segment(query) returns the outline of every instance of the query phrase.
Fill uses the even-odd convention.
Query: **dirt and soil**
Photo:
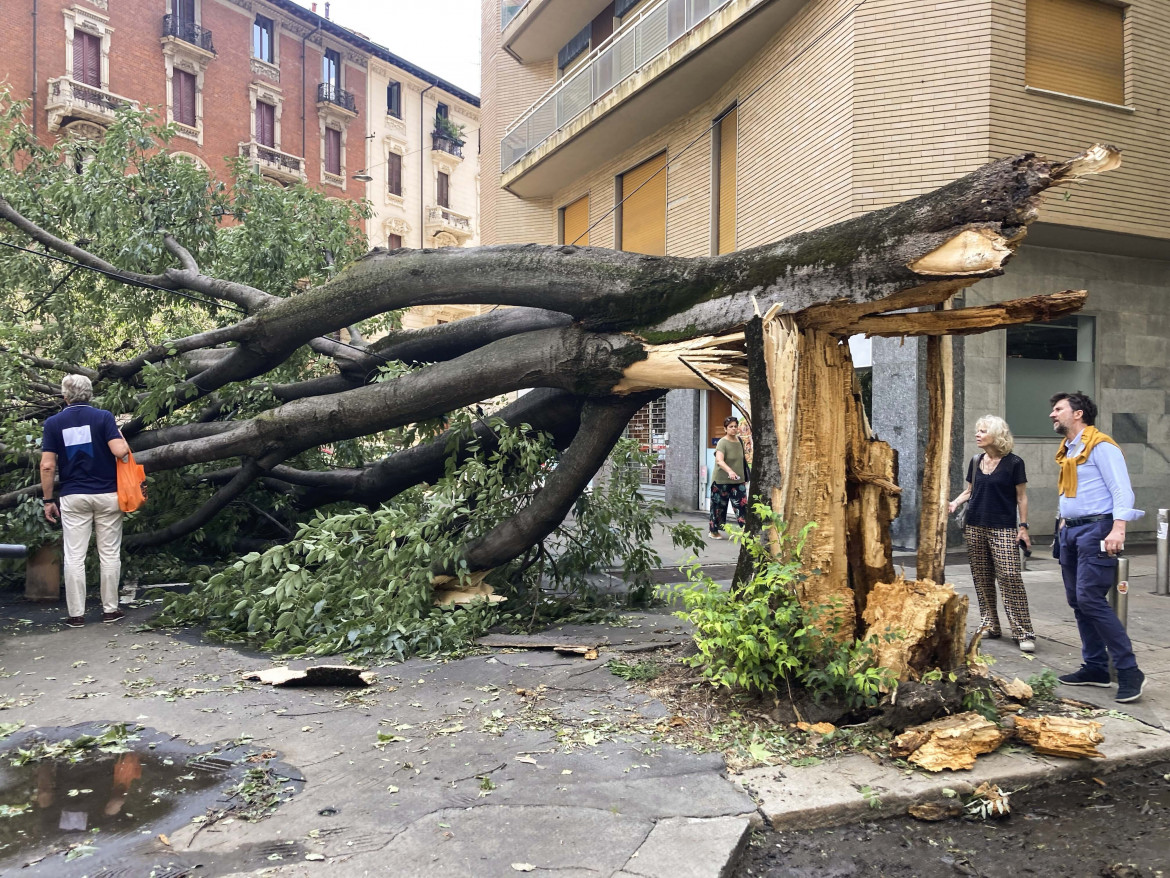
[[[1156,878],[1170,873],[1170,761],[1096,777],[1068,780],[1049,786],[1015,791],[1010,799],[1012,815],[996,821],[966,818],[927,823],[903,815],[834,829],[756,833],[735,872],[736,878],[946,878],[958,875],[998,878],[1027,875],[1075,878]]]

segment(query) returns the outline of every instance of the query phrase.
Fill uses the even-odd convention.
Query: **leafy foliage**
[[[199,584],[187,595],[171,595],[154,625],[204,624],[212,636],[294,654],[375,654],[403,660],[411,655],[457,652],[502,617],[499,608],[481,601],[455,609],[434,606],[433,576],[453,568],[462,580],[468,576],[460,556],[464,542],[482,535],[526,506],[539,490],[540,476],[555,466],[556,452],[548,437],[493,420],[491,439],[471,441],[461,464],[449,457],[446,476],[428,490],[416,487],[377,509],[317,515],[288,543],[248,555]],[[490,581],[522,606],[514,619],[539,617],[547,602],[560,608],[597,593],[592,578],[624,550],[629,580],[645,585],[660,559],[640,543],[661,508],[641,505],[627,477],[616,477],[606,489],[580,499],[576,516],[556,529],[533,555],[493,572]],[[627,470],[633,443],[622,443],[617,450],[617,471]],[[694,529],[684,525],[679,539],[700,540]]]
[[[731,539],[751,553],[755,574],[744,584],[725,589],[704,574],[697,562],[687,572],[692,584],[680,590],[686,611],[675,614],[693,624],[699,653],[687,660],[714,684],[766,693],[797,687],[810,693],[818,702],[825,698],[837,699],[849,709],[875,705],[880,690],[894,682],[889,670],[874,666],[874,648],[866,640],[842,643],[832,638],[838,624],[829,608],[801,606],[795,586],[807,576],[799,559],[811,524],[803,530],[794,547],[786,532],[786,526],[766,503],[753,506],[765,533],[771,527],[778,535],[779,548],[774,556],[761,538],[730,527]]]
[[[37,141],[24,120],[25,107],[0,91],[0,193],[28,219],[125,270],[156,274],[178,263],[164,246],[163,231],[169,232],[191,253],[205,274],[257,287],[275,295],[292,296],[323,282],[367,251],[360,222],[369,216],[368,203],[332,199],[305,186],[278,187],[262,179],[244,161],[232,160],[230,180],[221,182],[186,157],[171,153],[172,128],[155,124],[147,112],[126,108],[98,141],[66,136],[49,147]],[[35,496],[41,422],[61,407],[56,388],[65,372],[97,368],[181,336],[233,323],[241,316],[230,306],[128,285],[52,258],[7,223],[0,230],[3,240],[34,252],[0,247],[0,454],[0,527],[6,539],[36,546],[58,536],[45,526],[38,504],[21,498]],[[130,380],[102,379],[95,384],[95,404],[158,428],[186,424],[200,417],[199,407],[177,408],[188,369],[178,357],[151,364]],[[277,404],[268,387],[335,372],[332,361],[303,349],[258,380],[224,386],[211,401],[217,420],[247,419]],[[127,533],[160,529],[193,513],[216,489],[201,479],[213,466],[151,476],[151,503],[127,522]],[[270,515],[287,517],[288,500],[254,487],[217,519],[217,527],[195,535],[183,550],[189,557],[222,552]],[[291,463],[307,470],[358,464],[399,445],[400,437],[389,434],[339,442],[328,450],[310,449]],[[387,314],[365,326],[368,332],[399,325],[398,314]]]

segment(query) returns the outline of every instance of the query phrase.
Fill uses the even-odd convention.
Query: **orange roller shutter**
[[[1124,104],[1124,8],[1097,0],[1026,0],[1026,84],[1032,87],[1118,104]]]
[[[563,208],[563,243],[572,245],[583,246],[589,246],[589,197],[586,195]]]
[[[621,249],[625,251],[656,255],[666,255],[666,156],[664,152],[622,175],[622,210]]]
[[[727,253],[735,250],[736,214],[737,109],[731,109],[720,121],[719,192],[718,253]]]

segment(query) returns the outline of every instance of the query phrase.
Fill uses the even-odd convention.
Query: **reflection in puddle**
[[[116,755],[95,754],[78,762],[50,759],[14,768],[5,762],[0,768],[0,862],[20,852],[25,863],[53,850],[71,849],[67,855],[76,858],[88,855],[119,837],[137,834],[174,810],[182,797],[212,787],[223,778],[187,768],[185,761],[148,753],[127,752]]]
[[[242,739],[207,752],[140,726],[131,733],[125,726],[86,724],[69,728],[28,730],[7,740],[0,754],[0,875],[19,868],[22,875],[77,875],[104,876],[184,874],[197,864],[176,863],[177,852],[170,848],[165,836],[197,821],[212,821],[232,812],[246,819],[260,819],[305,782],[294,769],[271,762],[276,752],[258,752]],[[271,790],[252,778],[255,773],[276,788]],[[254,791],[253,801],[244,794]]]

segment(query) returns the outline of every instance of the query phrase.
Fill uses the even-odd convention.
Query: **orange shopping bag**
[[[136,463],[132,452],[128,452],[127,461],[117,460],[117,490],[120,509],[124,512],[134,512],[146,503],[145,485],[145,473],[144,468]]]

